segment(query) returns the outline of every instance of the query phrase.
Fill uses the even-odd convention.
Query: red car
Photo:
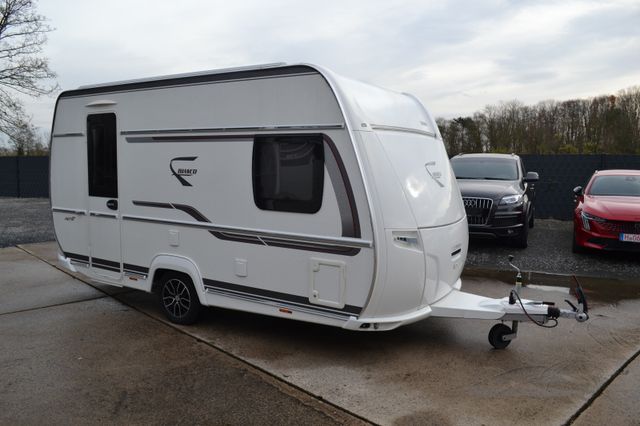
[[[573,252],[579,252],[585,248],[607,250],[640,251],[640,170],[604,170],[595,172],[584,190],[579,186],[574,189],[577,204],[574,210],[574,225]]]

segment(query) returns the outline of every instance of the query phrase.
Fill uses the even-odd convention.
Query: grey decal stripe
[[[365,247],[369,247],[370,243],[362,242],[355,246],[349,243],[344,245],[340,242],[339,245],[329,243],[309,241],[297,241],[289,237],[278,238],[274,235],[269,235],[267,232],[260,235],[247,235],[235,233],[231,231],[209,230],[208,231],[214,236],[222,240],[253,244],[302,250],[338,254],[348,256],[354,256],[358,254],[360,250],[360,246]],[[166,208],[170,208],[182,211],[186,213],[199,222],[205,224],[211,224],[211,221],[196,209],[194,207],[182,204],[160,203],[134,200],[133,204],[139,206]],[[155,223],[162,223],[187,226],[191,224],[167,220],[135,217],[129,216],[123,216],[123,220],[130,220]]]
[[[324,144],[329,147],[330,156],[325,155],[325,159],[329,159],[326,163],[327,168],[337,200],[342,224],[342,236],[347,237],[360,238],[361,234],[359,218],[353,192],[347,172],[338,150],[334,142],[328,136],[323,135]]]
[[[373,248],[373,243],[368,240],[340,237],[328,237],[315,235],[305,234],[290,233],[257,229],[243,228],[219,225],[212,223],[165,219],[150,217],[127,215],[123,215],[122,219],[126,221],[133,221],[177,226],[200,229],[245,237],[248,236],[254,236],[258,237],[262,240],[265,238],[286,242],[308,244],[315,244],[326,247],[338,247],[369,248]]]
[[[321,306],[311,303],[307,297],[300,296],[252,287],[212,280],[204,278],[203,281],[206,288],[210,288],[218,290],[224,290],[236,293],[245,294],[274,301],[278,301],[320,311],[332,313],[359,315],[363,308],[358,306],[346,305],[341,309]]]
[[[62,208],[56,207],[52,207],[52,212],[59,213],[67,213],[79,215],[86,215],[86,211],[82,210],[74,209]]]
[[[434,137],[436,136],[434,132],[421,130],[421,129],[410,128],[394,126],[383,125],[379,125],[371,123],[370,125],[373,130],[390,131],[397,132],[410,133],[417,134],[425,136]]]
[[[113,219],[117,219],[117,215],[115,214],[106,213],[96,212],[90,212],[89,215],[93,217],[108,218]]]
[[[167,203],[150,202],[144,201],[133,201],[132,203],[137,206],[152,207],[160,208],[173,209],[173,207],[171,204]]]
[[[135,143],[146,142],[179,142],[184,140],[191,141],[207,141],[210,139],[216,140],[220,138],[241,139],[253,138],[256,134],[251,132],[271,132],[294,131],[313,131],[340,130],[345,128],[344,123],[332,123],[328,124],[283,125],[256,126],[240,127],[208,128],[203,128],[185,129],[181,128],[167,129],[155,129],[125,130],[120,132],[121,135],[128,136],[126,141]],[[222,135],[219,133],[242,133],[236,134]]]

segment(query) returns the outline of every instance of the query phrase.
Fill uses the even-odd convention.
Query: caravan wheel
[[[504,349],[510,344],[510,340],[503,340],[503,336],[513,333],[512,329],[504,324],[500,323],[494,325],[490,330],[488,337],[490,344],[496,349]]]
[[[174,323],[186,325],[194,323],[197,319],[201,309],[201,305],[197,294],[191,279],[186,275],[172,272],[163,275],[160,288],[160,300],[163,311],[169,320]]]

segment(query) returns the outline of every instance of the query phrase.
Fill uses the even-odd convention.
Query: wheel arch
[[[190,277],[197,292],[200,303],[204,305],[204,288],[202,276],[196,264],[191,259],[181,256],[169,254],[159,254],[152,261],[149,274],[151,285],[149,290],[152,292],[156,291],[161,281],[163,275],[168,272],[175,272],[182,273]]]

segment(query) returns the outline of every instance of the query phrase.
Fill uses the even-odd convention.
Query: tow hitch
[[[572,309],[560,309],[550,302],[534,301],[524,301],[519,297],[522,286],[522,275],[520,269],[513,264],[514,256],[508,255],[508,264],[517,272],[514,288],[509,292],[508,304],[505,308],[506,313],[502,320],[511,320],[511,327],[503,323],[496,324],[491,329],[488,336],[490,344],[497,349],[505,349],[511,341],[517,337],[519,322],[529,321],[540,327],[549,328],[557,327],[558,318],[572,318],[579,322],[583,322],[589,319],[587,301],[583,290],[575,275],[572,277],[576,284],[575,290],[578,306],[566,299],[564,300]],[[547,324],[550,320],[553,324]]]

